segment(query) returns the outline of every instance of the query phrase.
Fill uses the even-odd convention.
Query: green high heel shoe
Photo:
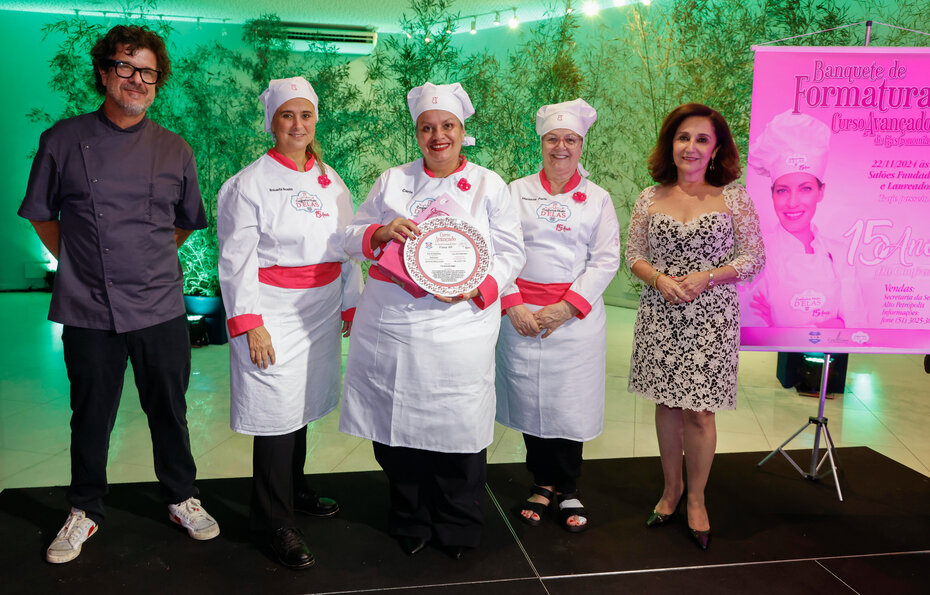
[[[687,490],[684,490],[673,512],[668,514],[658,513],[654,508],[646,522],[646,526],[649,528],[660,526],[671,520],[681,512],[680,509],[682,504],[686,499]]]

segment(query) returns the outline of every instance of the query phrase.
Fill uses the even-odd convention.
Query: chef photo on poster
[[[829,237],[815,222],[819,204],[825,200],[843,200],[831,194],[825,175],[831,134],[828,126],[806,114],[794,114],[789,110],[774,117],[749,147],[748,167],[771,180],[770,206],[777,218],[777,224],[768,228],[764,233],[768,262],[766,268],[751,285],[744,288],[741,295],[742,321],[743,326],[847,328],[868,326],[868,314],[864,306],[855,268],[846,263],[846,249],[840,238]],[[758,208],[764,208],[762,196],[756,196]]]

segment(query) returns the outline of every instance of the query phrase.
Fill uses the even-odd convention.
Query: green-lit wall
[[[5,86],[0,132],[4,141],[0,146],[0,187],[5,216],[0,218],[0,236],[4,237],[5,257],[0,262],[0,290],[21,289],[41,286],[41,263],[49,258],[27,222],[15,214],[23,196],[31,161],[30,156],[45,125],[28,122],[26,115],[33,107],[59,114],[62,106],[58,97],[48,89],[48,62],[56,48],[57,38],[42,39],[42,29],[46,24],[63,19],[61,15],[39,14],[0,10],[0,45],[4,56],[0,70]],[[579,17],[574,35],[579,47],[577,54],[604,55],[598,40],[623,40],[610,46],[607,60],[621,64],[636,63],[615,61],[618,55],[646,54],[650,59],[639,64],[652,64],[652,55],[666,55],[677,47],[659,37],[642,39],[631,33],[632,7],[604,9],[597,18]],[[824,0],[834,6],[844,4],[856,8],[847,15],[849,22],[871,18],[909,28],[930,28],[921,0],[880,1]],[[465,56],[487,50],[499,57],[505,68],[510,50],[525,51],[526,32],[533,24],[523,24],[517,31],[502,27],[480,31],[476,36],[463,32],[452,36],[452,42]],[[214,40],[233,49],[241,48],[242,27],[173,22],[174,31],[170,39],[177,53]],[[715,26],[678,31],[678,43],[686,44],[692,38],[702,39],[702,47],[714,55],[717,64],[727,63],[720,57],[738,53],[745,57],[750,44],[781,37],[779,28],[766,26],[761,38],[731,48],[726,27],[714,20]],[[629,171],[646,172],[639,166],[646,153],[638,148],[627,161],[623,172],[616,172],[614,147],[602,144],[600,173],[596,181],[611,190],[619,206],[623,197],[641,188],[630,182],[619,184],[618,178],[631,178]],[[654,115],[637,119],[637,128],[608,133],[629,125],[635,107],[602,119],[598,133],[622,139],[638,136],[648,140],[654,137],[654,128],[664,111],[673,106],[663,103]],[[602,102],[609,96],[630,96],[636,91],[629,71],[618,71],[615,65],[600,91]],[[674,100],[701,100],[700,89],[679,98],[665,88],[665,103]],[[365,68],[355,65],[352,84],[361,85]],[[702,73],[704,83],[718,81],[717,71]],[[662,78],[661,68],[659,73],[633,73],[633,79],[645,77]],[[716,4],[724,7],[725,23],[732,5],[719,0]],[[750,75],[745,68],[739,84],[745,87]],[[750,6],[767,7],[791,3],[770,2]],[[819,6],[815,0],[801,0],[805,6]],[[531,122],[534,109],[527,106],[526,119]],[[915,37],[914,43],[927,45],[923,37]],[[652,5],[666,5],[665,0],[656,0]],[[739,98],[738,104],[743,107],[749,101]],[[669,87],[677,79],[660,83]],[[679,55],[679,74],[684,63]],[[592,159],[591,148],[585,158]],[[493,163],[481,163],[495,169]],[[741,110],[731,105],[734,112]]]
[[[57,40],[53,35],[43,41],[42,26],[62,19],[60,15],[0,10],[0,52],[4,57],[0,63],[0,78],[4,83],[4,92],[0,98],[0,174],[0,204],[3,214],[0,218],[0,232],[4,254],[0,262],[0,290],[22,289],[44,286],[44,280],[32,277],[50,257],[27,222],[16,214],[24,194],[31,164],[31,158],[45,125],[30,122],[26,114],[33,108],[45,109],[54,114],[61,111],[60,99],[49,91],[47,65],[56,48]],[[175,23],[171,39],[177,48],[192,47],[217,38],[234,48],[240,45],[241,30],[237,27],[204,24],[199,30],[193,23]]]
[[[55,35],[43,40],[42,28],[49,23],[63,19],[61,15],[0,10],[0,51],[5,57],[0,64],[0,72],[6,91],[0,99],[0,137],[5,141],[0,144],[0,205],[4,214],[0,219],[0,229],[5,255],[0,261],[0,291],[43,287],[44,281],[36,276],[51,258],[35,235],[29,222],[16,215],[27,184],[32,154],[46,125],[29,122],[26,114],[33,108],[45,109],[54,114],[61,110],[61,100],[49,90],[47,65],[56,48],[57,40]],[[217,40],[232,48],[241,47],[241,26],[205,24],[199,28],[191,23],[173,23],[174,30],[170,39],[178,50]],[[462,34],[456,36],[468,52],[483,47],[504,50],[518,40],[518,32],[504,28],[491,32],[480,32],[476,35]],[[363,78],[363,68],[352,68]]]

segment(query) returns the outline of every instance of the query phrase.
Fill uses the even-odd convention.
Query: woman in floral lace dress
[[[717,111],[700,104],[684,104],[667,115],[649,162],[650,172],[657,184],[643,190],[633,209],[626,254],[632,273],[645,282],[635,326],[629,390],[656,402],[655,419],[664,476],[664,491],[646,524],[652,528],[670,520],[685,492],[682,454],[687,461],[687,520],[691,536],[703,550],[710,542],[710,524],[703,499],[716,445],[715,411],[735,408],[740,321],[739,303],[734,283],[748,281],[763,269],[765,256],[758,218],[752,202],[744,187],[734,182],[740,175],[739,156],[727,123]]]

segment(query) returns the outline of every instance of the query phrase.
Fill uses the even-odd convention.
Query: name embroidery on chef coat
[[[322,202],[317,195],[308,193],[307,191],[300,191],[299,193],[290,197],[291,206],[300,211],[302,210],[314,214],[317,218],[328,217],[328,213],[323,212],[323,207]]]
[[[412,199],[407,203],[407,208],[411,218],[418,216],[423,212],[434,202],[435,198],[425,198],[427,199],[416,200]]]
[[[826,296],[822,293],[816,291],[812,289],[807,289],[802,292],[794,295],[791,300],[790,305],[793,310],[800,311],[810,314],[814,319],[826,315],[822,310],[826,302]]]
[[[557,201],[553,201],[548,203],[540,205],[536,210],[537,218],[553,223],[565,222],[571,218],[571,210],[565,205]]]

